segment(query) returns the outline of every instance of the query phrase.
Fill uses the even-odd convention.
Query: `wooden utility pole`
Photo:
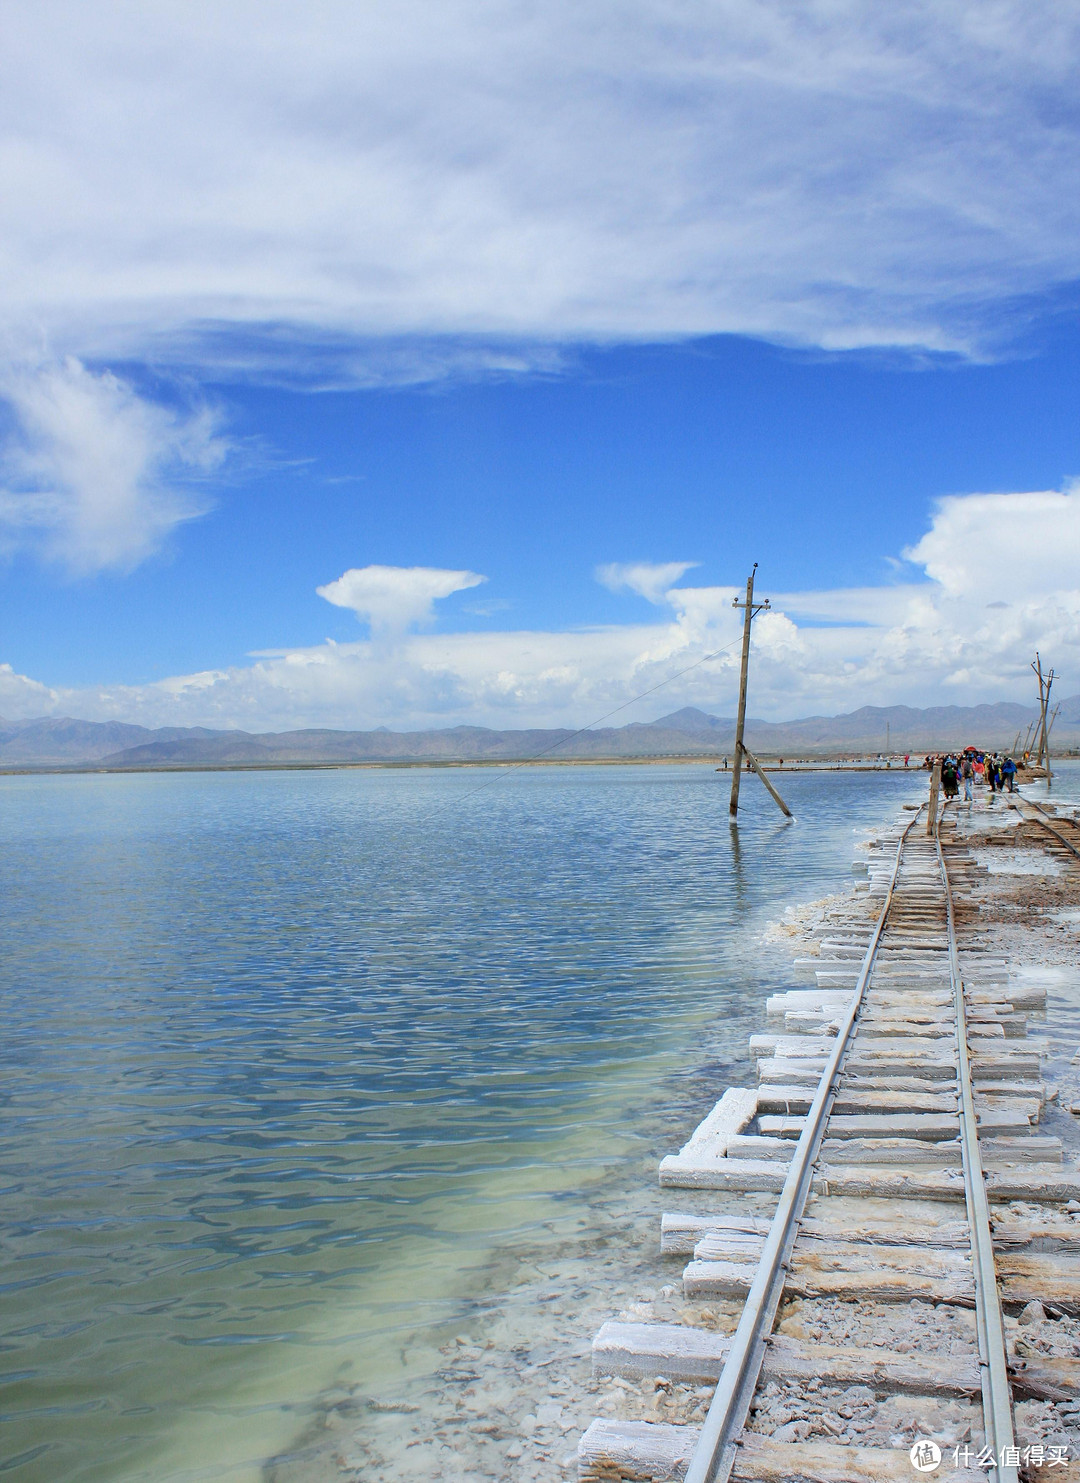
[[[928,835],[936,836],[938,827],[938,808],[942,771],[942,759],[938,758],[933,765],[931,777],[929,806],[926,831]]]
[[[1050,765],[1049,739],[1061,705],[1057,705],[1048,714],[1045,726],[1045,738],[1044,751],[1048,790],[1050,789],[1052,775]],[[1049,683],[1046,690],[1049,698]]]
[[[1051,787],[1052,776],[1049,749],[1049,726],[1047,716],[1051,688],[1055,675],[1052,667],[1044,677],[1041,667],[1041,659],[1037,650],[1035,661],[1030,665],[1038,678],[1041,721],[1038,752],[1036,758],[1036,765],[1045,762],[1047,786],[1048,792]]]
[[[752,620],[756,610],[753,601],[754,582],[757,566],[756,561],[747,582],[745,603],[741,604],[737,598],[733,600],[733,607],[744,607],[744,623],[742,647],[740,687],[738,704],[735,743],[734,763],[729,810],[731,817],[737,817],[741,778],[743,767],[744,737],[748,682],[748,671]],[[758,607],[768,607],[767,601]]]
[[[753,598],[755,577],[757,566],[756,561],[747,582],[745,601],[733,599],[733,607],[745,609],[742,648],[740,686],[736,728],[734,764],[729,810],[732,819],[737,817],[741,778],[745,759],[749,761],[784,814],[790,818],[791,813],[774,786],[766,779],[758,760],[745,748],[744,739],[752,620],[757,613],[770,607],[768,599],[755,605]]]
[[[771,781],[767,776],[758,760],[750,750],[744,746],[743,751],[746,758],[757,775],[784,815],[789,818],[794,817],[783,799]]]

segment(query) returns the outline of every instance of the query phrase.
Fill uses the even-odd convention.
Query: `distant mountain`
[[[1080,694],[1060,701],[1060,711],[1056,725],[1061,725],[1067,727],[1080,728]],[[1055,699],[1052,703],[1051,710],[1059,704]]]
[[[627,730],[635,728],[640,729],[663,728],[692,735],[703,735],[723,732],[733,736],[736,723],[735,718],[718,718],[693,707],[685,707],[650,723],[633,723]]]
[[[904,706],[863,708],[838,717],[811,717],[787,723],[748,723],[748,745],[755,747],[751,732],[763,749],[796,748],[818,751],[858,747],[876,752],[885,750],[887,737],[891,751],[933,749],[970,743],[1012,746],[1018,731],[1022,742],[1030,724],[1036,719],[1036,708],[1008,702],[970,707],[949,706],[918,709]],[[1065,735],[1064,708],[1051,737]]]
[[[553,752],[557,756],[600,757],[647,755],[685,755],[688,750],[711,751],[716,747],[658,726],[591,730],[577,736],[570,729],[497,731],[485,728],[463,726],[422,732],[316,730],[258,734],[232,731],[194,742],[184,738],[153,739],[100,759],[109,766],[214,765],[251,763],[298,764],[313,762],[515,760]]]
[[[267,734],[197,728],[150,728],[119,722],[92,722],[69,718],[42,718],[19,722],[0,722],[0,768],[100,765],[118,769],[199,766],[305,765],[317,763],[516,760],[543,756],[588,759],[709,755],[724,755],[733,749],[734,719],[717,717],[693,707],[686,707],[651,722],[574,732],[568,729],[499,730],[466,726],[411,732],[311,729]],[[1019,732],[1022,741],[1036,715],[1035,709],[1009,703],[968,707],[866,707],[838,717],[819,716],[781,723],[747,720],[747,745],[764,755],[790,757],[884,751],[887,737],[892,752],[917,751],[976,743],[1010,748]],[[1057,746],[1080,746],[1080,695],[1063,701],[1052,737]]]
[[[153,732],[143,726],[119,722],[90,722],[67,717],[49,717],[16,722],[0,721],[0,764],[78,763],[95,760],[139,744],[152,737],[164,740],[182,737],[192,740],[219,734],[200,728],[164,728]]]

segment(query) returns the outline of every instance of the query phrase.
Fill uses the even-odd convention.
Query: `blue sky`
[[[1080,121],[1072,89],[1080,26],[1050,5],[830,6],[554,5],[542,15],[511,4],[261,6],[256,40],[251,6],[100,7],[95,27],[77,5],[21,6],[5,63],[3,186],[15,206],[0,308],[3,317],[0,716],[68,712],[173,725],[579,724],[732,639],[731,593],[755,559],[780,612],[760,629],[753,710],[776,717],[875,703],[1027,698],[1029,649],[1049,651],[1070,691],[1080,689],[1080,331]],[[726,656],[651,701],[639,719],[686,702],[728,707],[735,677]]]
[[[234,476],[212,491],[213,507],[133,573],[67,580],[24,554],[7,569],[8,596],[25,620],[9,656],[17,667],[61,686],[132,680],[242,663],[250,650],[353,640],[362,631],[353,613],[329,608],[314,590],[346,568],[374,563],[478,569],[489,581],[443,603],[440,622],[463,630],[603,624],[642,619],[649,605],[635,592],[610,593],[593,578],[599,563],[650,559],[697,561],[693,581],[734,584],[759,559],[764,590],[871,585],[896,579],[888,560],[919,539],[939,495],[977,490],[1056,488],[1080,467],[1080,355],[1060,339],[1039,353],[992,366],[922,366],[858,354],[825,359],[734,338],[678,346],[579,351],[563,374],[476,383],[315,394],[224,385],[208,388],[239,448]]]

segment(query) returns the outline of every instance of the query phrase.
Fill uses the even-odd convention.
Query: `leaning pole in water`
[[[740,686],[735,739],[734,764],[729,811],[732,818],[737,818],[741,779],[745,756],[785,816],[793,817],[790,810],[764,772],[756,757],[745,748],[744,737],[748,681],[748,672],[752,621],[757,612],[769,609],[768,598],[755,606],[753,599],[754,582],[757,566],[756,561],[747,581],[745,602],[733,599],[733,607],[744,607],[744,623],[742,647]]]

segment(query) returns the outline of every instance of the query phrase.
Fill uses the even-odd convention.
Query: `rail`
[[[1080,859],[1080,850],[1070,841],[1050,822],[1045,809],[1034,800],[1025,798],[1021,801],[1027,806],[1035,810],[1037,815],[1033,821],[1041,825],[1072,853],[1076,858]]]
[[[961,1150],[972,1259],[985,1434],[997,1464],[988,1472],[993,1483],[1018,1483],[1018,1468],[1001,1462],[1015,1447],[1011,1390],[1007,1365],[1007,1348],[995,1266],[988,1197],[979,1144],[967,1033],[965,998],[956,940],[952,892],[940,837],[935,834],[935,846],[945,894],[948,956],[956,1024],[958,1098],[960,1114]]]
[[[727,1483],[734,1464],[739,1435],[745,1423],[761,1371],[766,1344],[771,1333],[793,1247],[812,1182],[814,1168],[826,1124],[836,1093],[837,1076],[870,980],[877,951],[892,904],[905,845],[922,809],[907,824],[898,843],[885,901],[872,934],[851,999],[837,1033],[797,1145],[747,1298],[709,1409],[685,1475],[685,1483]],[[1013,1483],[1013,1479],[1003,1476],[999,1483]]]

